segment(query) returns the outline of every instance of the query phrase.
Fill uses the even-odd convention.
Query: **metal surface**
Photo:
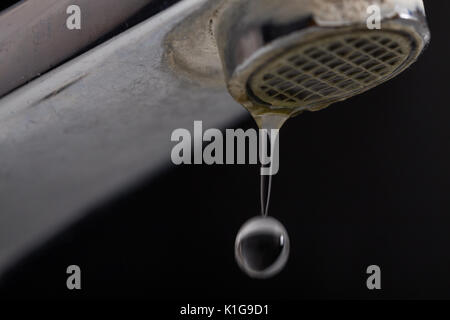
[[[268,63],[253,75],[249,80],[248,87],[252,95],[262,103],[270,106],[287,107],[293,108],[302,107],[321,106],[334,101],[358,94],[389,79],[391,75],[399,72],[408,66],[409,57],[418,55],[412,51],[417,46],[413,39],[399,33],[384,31],[372,31],[363,30],[337,34],[300,45],[282,54]]]
[[[157,4],[161,2],[157,0],[94,0],[26,0],[0,13],[0,80],[0,97],[21,85],[47,71],[91,44],[101,37],[110,32],[147,5]],[[78,5],[81,10],[81,30],[68,30],[66,26],[66,20],[69,16],[66,12],[68,5]]]
[[[380,1],[376,0],[287,0],[283,6],[277,6],[270,0],[253,0],[244,2],[232,1],[222,7],[222,12],[216,20],[214,31],[225,74],[227,86],[231,95],[255,116],[268,112],[292,115],[307,110],[312,111],[319,110],[337,101],[345,99],[370,89],[400,73],[416,60],[429,40],[429,32],[427,27],[423,5],[420,0],[409,1],[395,0]],[[296,71],[304,76],[310,71],[320,71],[325,70],[334,73],[333,77],[341,84],[349,84],[342,92],[331,95],[318,93],[323,89],[330,89],[330,84],[313,73],[309,78],[310,84],[301,81],[304,90],[297,85],[296,94],[292,95],[287,92],[289,84],[285,78],[281,87],[269,87],[267,82],[258,76],[266,70],[274,76],[276,64],[287,57],[288,53],[314,60],[304,66],[291,65],[290,71]],[[400,54],[396,51],[394,58],[398,58],[387,74],[375,73],[370,69],[388,65],[382,60],[373,65],[377,58],[376,54],[380,51],[380,57],[394,54],[390,49],[369,35],[378,36],[384,41],[394,42],[406,52]],[[380,7],[380,30],[369,30],[367,26],[368,16],[367,9],[372,3]],[[328,41],[342,43],[343,40],[348,50],[341,57],[329,42],[330,47],[324,47]],[[346,72],[338,72],[333,63],[346,63],[347,71],[358,72],[355,76],[343,76]],[[330,64],[318,61],[318,52],[332,57]],[[362,47],[368,51],[361,53],[356,45],[363,39]],[[367,82],[360,82],[357,76],[368,75],[364,80],[372,79]],[[357,63],[361,58],[365,58],[367,65]],[[315,56],[308,56],[307,50],[315,51]],[[353,39],[355,46],[346,40]],[[352,87],[355,83],[359,83],[359,87]]]
[[[56,69],[0,100],[0,271],[4,270],[20,257],[81,217],[89,209],[146,177],[156,174],[159,169],[171,166],[170,153],[174,143],[170,141],[172,130],[179,128],[192,128],[194,120],[204,120],[204,127],[219,127],[247,113],[228,94],[224,86],[203,88],[178,76],[164,62],[164,39],[174,26],[198,8],[204,1],[183,1],[149,20],[129,30],[97,48]]]

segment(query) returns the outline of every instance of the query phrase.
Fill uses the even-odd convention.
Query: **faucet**
[[[267,112],[285,114],[291,116],[306,111],[315,111],[373,88],[391,79],[406,69],[418,58],[430,39],[422,0],[287,0],[283,1],[259,0],[240,1],[236,0],[218,0],[209,2],[192,17],[175,29],[167,38],[168,52],[176,68],[187,70],[192,79],[200,72],[204,79],[217,79],[223,72],[223,79],[232,97],[249,110],[258,122],[258,116]]]

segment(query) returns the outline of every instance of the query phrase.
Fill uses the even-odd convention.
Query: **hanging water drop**
[[[251,277],[256,278],[268,278],[273,276],[282,270],[288,260],[290,244],[287,232],[283,225],[277,220],[271,217],[263,217],[258,216],[251,219],[242,226],[237,235],[235,243],[235,252],[236,260],[241,269]]]

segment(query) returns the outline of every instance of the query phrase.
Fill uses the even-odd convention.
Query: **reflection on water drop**
[[[271,217],[254,217],[245,223],[238,232],[235,243],[235,251],[236,261],[243,271],[253,278],[268,278],[273,276],[282,270],[286,263],[289,255],[289,238],[286,230],[280,222]]]

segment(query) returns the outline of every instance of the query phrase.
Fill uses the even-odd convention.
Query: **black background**
[[[291,240],[291,256],[284,271],[271,280],[252,280],[240,271],[234,260],[234,238],[241,224],[259,212],[259,168],[255,166],[173,166],[156,179],[151,179],[87,214],[87,218],[63,233],[22,261],[7,273],[0,284],[0,296],[10,298],[96,298],[121,297],[151,299],[175,299],[183,301],[218,299],[333,299],[450,298],[450,111],[449,107],[450,41],[448,23],[449,1],[427,1],[426,5],[432,36],[431,45],[413,67],[393,80],[369,92],[316,113],[307,113],[288,121],[281,133],[280,170],[274,181],[270,212],[287,227]],[[372,264],[380,265],[382,272],[382,291],[369,291],[366,287],[366,267]],[[69,291],[66,287],[66,266],[78,264],[82,270],[82,291]],[[255,127],[253,120],[249,119],[235,126],[245,128]]]

